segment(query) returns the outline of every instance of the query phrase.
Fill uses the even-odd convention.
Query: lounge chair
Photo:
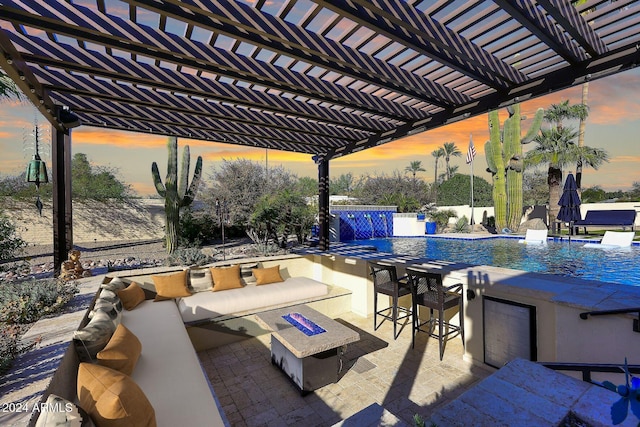
[[[635,235],[635,232],[622,232],[606,231],[600,243],[588,243],[583,246],[586,248],[599,248],[604,249],[629,247]]]
[[[531,229],[527,229],[526,234],[524,239],[520,239],[518,243],[531,244],[546,245],[547,243],[548,229],[537,230]]]

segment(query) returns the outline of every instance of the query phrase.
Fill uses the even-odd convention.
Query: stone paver
[[[417,336],[415,349],[411,349],[411,329],[406,326],[398,339],[394,341],[391,321],[385,321],[377,331],[373,331],[373,319],[349,313],[336,320],[359,333],[361,340],[347,346],[346,361],[338,383],[331,384],[302,397],[297,389],[279,369],[270,363],[269,334],[198,353],[207,374],[231,424],[251,426],[288,425],[331,426],[372,405],[378,405],[408,425],[413,425],[413,416],[417,413],[427,420],[434,410],[449,402],[490,374],[493,370],[478,367],[463,360],[463,347],[460,337],[451,338],[447,343],[443,362],[439,360],[438,341],[422,333]]]

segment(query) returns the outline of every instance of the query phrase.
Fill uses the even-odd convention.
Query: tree
[[[588,188],[584,189],[582,193],[582,203],[596,203],[607,199],[607,193],[599,186],[595,186]]]
[[[430,201],[429,191],[428,185],[422,180],[413,181],[396,170],[392,176],[384,175],[371,176],[363,177],[356,188],[355,195],[359,199],[362,204],[383,205],[397,205],[400,212],[405,212],[414,211],[423,205]]]
[[[548,202],[549,198],[547,179],[547,174],[543,171],[535,169],[531,169],[531,171],[525,171],[523,175],[523,205],[528,206],[544,205]]]
[[[14,175],[8,175],[0,178],[0,196],[11,197],[19,199],[34,199],[38,193],[37,189],[33,183],[26,182],[25,172],[21,172],[20,174]],[[39,194],[42,199],[51,199],[52,183],[52,179],[49,177],[49,183],[45,184],[44,183],[40,184]]]
[[[470,201],[470,175],[462,174],[455,174],[452,178],[441,183],[438,189],[439,198],[441,206],[446,206],[469,205]],[[474,206],[492,206],[493,202],[492,197],[492,188],[491,184],[481,177],[474,176]]]
[[[212,182],[202,193],[202,199],[211,212],[215,212],[215,205],[216,199],[224,204],[226,218],[230,224],[242,227],[248,226],[253,212],[258,202],[264,195],[277,192],[285,188],[294,188],[298,182],[298,177],[280,167],[270,167],[268,172],[269,178],[267,182],[265,169],[262,163],[240,158],[233,160],[223,160],[222,165],[212,169],[209,178]]]
[[[0,98],[8,98],[15,97],[20,100],[22,97],[22,93],[11,79],[0,69]]]
[[[346,174],[342,174],[336,179],[330,179],[330,195],[346,195],[350,194],[353,189],[354,185],[354,178],[351,172]]]
[[[589,84],[587,80],[582,86],[582,97],[581,104],[585,106],[585,110],[584,114],[580,115],[579,119],[578,142],[578,147],[584,147],[584,137],[586,126],[586,119],[588,115],[588,106],[587,106],[588,88]],[[581,189],[581,184],[583,172],[583,163],[582,158],[578,158],[576,165],[576,180],[577,190],[580,195]]]
[[[451,178],[450,157],[460,157],[462,154],[460,150],[457,147],[454,142],[445,142],[442,148],[443,149],[446,167],[446,174],[447,180]]]
[[[405,172],[408,172],[412,174],[412,177],[414,181],[416,180],[416,176],[417,172],[422,172],[426,171],[422,166],[420,161],[411,161],[409,166],[405,167]]]
[[[299,244],[303,243],[315,220],[315,210],[305,202],[304,198],[298,191],[291,189],[284,189],[276,193],[263,195],[256,205],[255,209],[251,216],[249,225],[253,236],[258,236],[266,251],[268,247],[268,241],[272,240],[278,243],[280,247],[285,248],[290,235],[295,235]]]
[[[130,197],[131,191],[130,185],[121,182],[116,176],[117,170],[111,168],[99,166],[92,166],[89,161],[86,154],[82,153],[76,153],[73,158],[71,166],[72,172],[72,197],[75,199],[92,199],[96,200],[123,199]]]
[[[441,147],[431,152],[431,154],[435,159],[434,178],[434,182],[432,186],[432,190],[433,194],[432,194],[434,202],[435,203],[437,202],[437,198],[438,176],[438,163],[440,158],[444,156],[444,149]]]
[[[318,181],[316,179],[309,177],[300,177],[298,181],[297,186],[298,190],[303,197],[310,197],[318,195],[319,191]]]
[[[549,208],[549,224],[556,220],[560,208],[558,204],[560,198],[563,175],[562,168],[568,164],[577,162],[580,157],[585,165],[597,169],[602,163],[608,161],[608,153],[601,149],[584,146],[579,148],[574,142],[578,135],[573,128],[564,126],[563,120],[579,118],[587,109],[583,106],[570,106],[567,100],[559,104],[555,104],[545,111],[544,120],[552,125],[549,129],[541,129],[541,133],[534,139],[537,144],[535,148],[527,153],[525,159],[526,163],[531,165],[548,164]]]
[[[640,201],[640,181],[636,181],[632,183],[632,188],[629,192],[629,198],[636,201]]]

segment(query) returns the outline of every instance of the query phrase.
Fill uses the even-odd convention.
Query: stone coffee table
[[[343,346],[360,340],[358,333],[328,317],[305,305],[298,305],[290,307],[260,313],[256,315],[257,322],[264,328],[272,331],[271,338],[271,359],[282,371],[286,373],[303,394],[310,392],[331,383],[337,382],[341,366],[340,358],[343,352]]]

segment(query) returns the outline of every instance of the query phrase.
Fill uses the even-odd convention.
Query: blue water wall
[[[397,210],[395,206],[346,206],[331,206],[330,212],[334,215],[339,216],[340,236],[340,241],[390,237],[393,236],[393,214]]]

